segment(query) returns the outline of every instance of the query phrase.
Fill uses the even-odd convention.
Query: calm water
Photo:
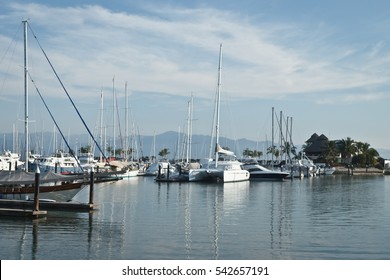
[[[45,219],[35,221],[11,218],[0,218],[0,259],[163,259],[356,259],[390,259],[390,176],[344,176],[332,176],[280,182],[244,182],[221,185],[192,183],[157,184],[149,177],[136,177],[113,183],[95,185],[95,202],[100,205],[99,210],[89,213],[56,212],[50,211]],[[88,202],[88,188],[84,188],[76,197],[77,201]]]

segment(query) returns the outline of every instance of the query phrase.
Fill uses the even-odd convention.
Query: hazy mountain
[[[169,151],[168,157],[172,159],[182,158],[186,156],[183,151],[185,151],[186,136],[173,131],[170,131],[154,136],[142,136],[129,137],[128,141],[130,148],[133,148],[135,157],[139,157],[146,156],[150,157],[155,155],[157,158],[160,151],[165,148]],[[52,153],[57,149],[68,151],[67,145],[61,138],[60,133],[53,137],[53,133],[47,132],[42,134],[34,133],[30,134],[30,147],[33,152],[48,155]],[[241,157],[245,149],[255,150],[263,152],[263,157],[267,156],[266,151],[267,147],[271,146],[270,140],[269,142],[262,141],[258,142],[250,140],[244,138],[236,140],[220,137],[220,145],[227,148],[235,153],[237,157]],[[211,141],[210,136],[200,135],[192,135],[191,154],[194,159],[205,158],[209,156],[210,146]],[[96,156],[100,153],[93,143],[93,142],[87,134],[66,136],[66,140],[73,151],[79,151],[80,147],[84,147],[88,146],[95,147],[94,151]],[[2,134],[3,138],[1,150],[22,151],[24,146],[23,133],[16,137],[13,137],[12,133]],[[390,159],[390,150],[378,148],[378,152],[382,158]],[[113,147],[113,142],[111,138],[107,137],[107,147]],[[122,147],[122,141],[116,139],[115,145],[117,149]],[[100,145],[101,139],[97,137],[96,142]],[[301,149],[301,145],[297,145],[298,151]],[[212,152],[215,149],[213,142]]]

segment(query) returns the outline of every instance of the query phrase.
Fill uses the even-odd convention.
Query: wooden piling
[[[35,181],[34,198],[34,211],[39,211],[39,194],[40,176],[40,172],[38,167],[37,166],[37,170],[35,174]]]
[[[92,205],[93,205],[94,201],[94,173],[93,168],[90,173],[90,182],[89,199],[89,204]]]

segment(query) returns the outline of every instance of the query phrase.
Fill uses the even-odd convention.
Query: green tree
[[[253,157],[258,158],[260,158],[263,154],[263,152],[255,150],[253,152]]]
[[[353,162],[358,165],[362,167],[370,166],[374,166],[377,164],[377,160],[379,156],[379,154],[374,148],[370,147],[370,144],[365,142],[356,142],[357,152],[356,160],[355,157],[353,161]]]
[[[326,163],[332,166],[336,163],[337,159],[337,157],[338,153],[336,147],[336,143],[333,141],[329,141],[328,143],[328,147],[326,152],[324,155],[325,163]]]
[[[161,150],[158,155],[163,158],[167,158],[166,157],[169,153],[169,149],[165,148]]]
[[[349,137],[345,138],[347,139],[342,139],[342,151],[341,149],[342,157],[345,159],[346,163],[351,163],[353,155],[357,152],[357,148],[355,144],[355,141],[353,140]]]
[[[82,153],[90,153],[91,151],[91,146],[87,145],[89,146],[81,147],[79,150],[79,152]]]
[[[243,152],[243,156],[246,157],[252,157],[253,155],[253,151],[248,148],[246,148]]]
[[[267,154],[271,154],[271,155],[275,156],[276,159],[278,159],[280,155],[280,150],[276,148],[275,144],[274,146],[271,146],[267,148]]]
[[[243,156],[246,157],[251,157],[258,158],[262,156],[264,154],[260,151],[254,150],[249,150],[251,149],[247,148],[243,151]]]

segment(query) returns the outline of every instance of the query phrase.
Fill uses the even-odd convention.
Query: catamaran
[[[218,79],[216,103],[216,123],[215,130],[216,136],[215,153],[215,157],[212,161],[211,159],[201,163],[201,168],[197,169],[189,169],[189,181],[205,181],[228,182],[236,182],[249,180],[250,175],[248,171],[242,169],[242,163],[237,160],[233,152],[222,148],[219,143],[219,130],[220,100],[221,78],[222,54],[222,45],[221,43],[219,54]]]

